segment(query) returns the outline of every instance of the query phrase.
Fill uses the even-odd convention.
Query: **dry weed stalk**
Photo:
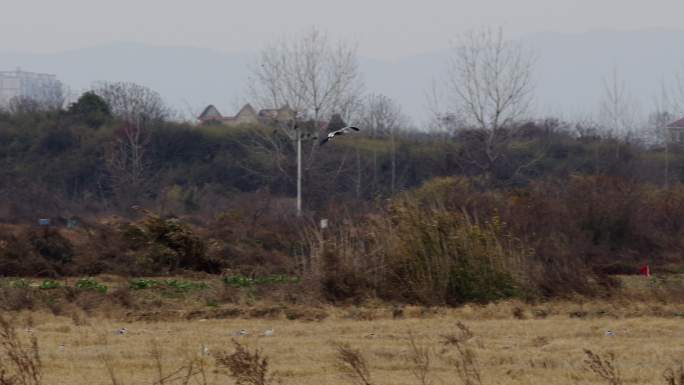
[[[684,365],[680,362],[678,367],[672,367],[668,368],[664,371],[663,375],[666,385],[684,385]]]
[[[474,333],[462,322],[458,321],[456,325],[458,332],[443,336],[443,344],[448,347],[454,347],[456,350],[456,357],[449,360],[450,363],[453,364],[460,379],[464,385],[482,385],[480,366],[476,354],[472,348],[468,346],[468,342],[474,337]]]
[[[111,356],[108,351],[108,346],[109,342],[106,333],[100,331],[98,333],[100,342],[102,340],[102,348],[99,352],[97,356],[99,361],[103,364],[107,372],[110,381],[112,385],[123,385],[125,384],[118,376],[114,366],[113,360]]]
[[[586,357],[584,362],[591,371],[611,385],[620,385],[623,383],[618,370],[615,364],[615,358],[614,354],[610,353],[604,358],[588,349],[583,349],[587,357]]]
[[[255,349],[253,353],[246,347],[233,339],[233,344],[236,350],[232,353],[222,352],[217,353],[215,357],[217,365],[229,369],[230,375],[235,381],[236,385],[267,385],[275,382],[275,377],[273,374],[269,375],[268,370],[268,358],[264,357],[260,349]]]
[[[444,345],[453,345],[457,346],[460,344],[462,345],[474,337],[474,333],[464,324],[460,321],[457,321],[456,325],[457,329],[457,333],[442,335]]]
[[[37,339],[34,335],[30,335],[29,346],[25,346],[18,336],[12,320],[0,316],[0,385],[40,385],[42,382],[42,364]]]
[[[191,359],[189,360],[181,366],[169,373],[164,373],[164,366],[163,368],[164,357],[163,352],[157,340],[152,340],[150,343],[149,353],[153,360],[157,378],[151,385],[163,385],[178,382],[184,385],[187,384],[194,375],[195,360]]]
[[[195,371],[194,379],[194,383],[198,385],[207,385],[209,384],[207,376],[207,371],[206,362],[203,357],[199,357],[195,362],[197,367]],[[182,385],[186,385],[190,382],[188,377],[188,381]]]
[[[430,378],[431,360],[431,353],[429,347],[419,346],[413,333],[409,331],[409,350],[407,358],[411,367],[411,372],[421,385],[429,385],[433,383]]]
[[[124,382],[120,380],[114,368],[111,356],[107,353],[101,352],[98,356],[99,359],[104,365],[112,385],[124,385]]]
[[[371,375],[369,370],[367,361],[359,351],[350,347],[348,344],[336,343],[334,345],[337,352],[336,357],[336,362],[338,370],[348,378],[354,385],[372,385],[371,379]]]
[[[205,363],[202,358],[190,358],[179,367],[169,373],[164,373],[164,369],[162,364],[164,360],[162,350],[156,340],[152,340],[150,344],[149,353],[152,358],[156,376],[156,379],[150,382],[151,385],[177,384],[184,385],[188,385],[191,383],[199,385],[208,385]],[[105,367],[112,385],[123,385],[125,384],[119,377],[115,369],[111,355],[102,350],[98,357]],[[102,335],[102,339],[105,348],[108,344],[106,336]]]

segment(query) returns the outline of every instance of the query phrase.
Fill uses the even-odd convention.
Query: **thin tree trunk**
[[[665,147],[665,187],[669,189],[669,149],[668,138],[666,138]]]
[[[361,165],[360,152],[358,148],[356,150],[356,157],[357,173],[356,190],[356,194],[357,198],[361,198],[362,176]]]
[[[296,128],[297,142],[297,216],[302,216],[302,160],[301,153],[302,147],[300,131],[298,127]]]
[[[391,135],[391,193],[394,194],[396,181],[396,152],[395,135],[394,128],[392,128]]]

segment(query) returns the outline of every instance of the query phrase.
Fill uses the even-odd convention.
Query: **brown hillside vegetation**
[[[535,182],[523,189],[483,191],[475,178],[437,178],[410,192],[403,193],[364,213],[330,212],[329,228],[320,229],[312,216],[295,219],[276,210],[245,205],[209,217],[205,215],[161,215],[136,206],[128,218],[107,216],[76,220],[68,226],[57,221],[50,227],[22,224],[3,224],[0,235],[0,266],[3,276],[30,276],[54,279],[65,276],[84,277],[101,274],[112,274],[130,277],[207,273],[258,279],[270,276],[287,276],[298,282],[299,288],[306,287],[307,294],[332,303],[360,303],[373,298],[394,302],[430,305],[456,305],[469,302],[485,302],[514,297],[531,300],[579,295],[592,297],[609,295],[618,283],[609,277],[615,274],[636,274],[640,266],[648,263],[656,273],[678,273],[681,268],[681,240],[684,194],[679,185],[667,189],[635,184],[622,178],[573,176],[565,184],[558,181]]]
[[[169,112],[152,91],[130,84],[114,84],[109,90],[139,90],[152,97],[158,113],[144,124],[133,122],[107,105],[107,94],[89,93],[66,110],[41,108],[0,111],[0,276],[57,279],[108,274],[130,277],[212,274],[256,280],[280,275],[297,281],[294,290],[285,290],[295,297],[303,292],[321,302],[356,305],[369,300],[436,306],[481,303],[512,298],[533,301],[580,296],[601,297],[613,295],[615,274],[634,274],[646,263],[656,273],[679,273],[682,267],[684,202],[682,171],[684,148],[674,143],[664,152],[660,144],[622,140],[602,134],[601,127],[552,119],[510,123],[491,132],[481,127],[452,127],[450,132],[363,131],[320,148],[308,142],[303,151],[304,211],[298,218],[293,200],[296,195],[296,147],[287,130],[259,125],[196,125],[166,121]],[[51,220],[49,228],[37,226],[40,218]],[[319,220],[328,219],[329,227],[321,229]],[[496,145],[492,149],[488,134],[495,135]]]

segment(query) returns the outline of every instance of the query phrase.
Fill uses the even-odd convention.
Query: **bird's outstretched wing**
[[[347,126],[338,130],[328,133],[328,135],[320,141],[319,145],[322,145],[328,142],[329,140],[338,135],[343,135],[352,131],[360,131],[358,127],[352,126]]]

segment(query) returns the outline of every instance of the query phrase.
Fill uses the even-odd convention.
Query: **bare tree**
[[[54,79],[45,84],[36,91],[36,99],[43,108],[44,109],[50,111],[54,111],[62,109],[65,105],[70,91],[61,81]]]
[[[651,130],[649,133],[651,137],[651,143],[659,145],[667,143],[670,139],[666,128],[667,124],[673,122],[676,118],[675,114],[677,107],[671,95],[671,90],[663,79],[660,84],[660,93],[652,98],[653,101],[652,110],[648,117],[648,125]]]
[[[604,89],[599,108],[599,121],[606,131],[607,136],[615,139],[615,158],[619,160],[620,154],[621,140],[631,141],[635,139],[637,134],[638,116],[636,111],[638,107],[636,102],[628,90],[625,82],[619,76],[617,68],[614,68],[609,78],[604,78]]]
[[[391,191],[394,192],[396,185],[396,137],[398,132],[408,124],[408,118],[402,113],[401,108],[393,99],[381,94],[371,94],[366,97],[360,117],[361,124],[371,137],[389,137],[391,149]],[[377,185],[377,153],[374,149],[373,156],[374,181]]]
[[[453,112],[461,113],[466,123],[474,127],[493,132],[506,127],[525,116],[528,111],[532,101],[533,86],[532,81],[533,55],[520,44],[512,41],[505,40],[501,29],[487,29],[468,33],[462,36],[452,50],[452,55],[449,64],[447,83],[449,95],[453,104]]]
[[[356,47],[343,41],[332,42],[325,33],[313,27],[294,40],[282,40],[268,45],[260,53],[256,62],[252,67],[248,85],[248,92],[258,106],[274,108],[286,105],[294,110],[294,116],[288,126],[292,139],[296,142],[297,164],[297,212],[301,215],[302,151],[302,140],[306,137],[313,140],[320,129],[320,123],[323,118],[329,118],[334,112],[349,117],[356,106],[362,84],[359,73]],[[297,123],[307,117],[314,121],[310,132],[303,132],[302,126]],[[314,161],[315,146],[312,146],[307,161],[309,168]]]
[[[10,99],[7,107],[7,111],[11,114],[16,115],[31,114],[39,112],[43,110],[40,104],[37,100],[33,98],[20,96],[17,96]]]
[[[170,111],[158,93],[146,87],[134,83],[122,82],[100,82],[94,87],[93,92],[104,100],[110,108],[112,115],[122,121],[120,128],[116,131],[111,144],[106,153],[106,160],[109,172],[112,178],[112,186],[120,204],[126,205],[137,202],[145,197],[150,181],[150,167],[147,154],[150,138],[150,130],[153,125],[162,121],[170,116]]]
[[[581,112],[577,111],[572,118],[572,122],[570,125],[570,133],[576,137],[581,143],[589,143],[598,142],[602,139],[603,127],[598,122],[595,116],[595,113],[589,112]],[[589,149],[593,149],[593,159],[592,163],[594,168],[594,174],[599,175],[601,171],[600,152],[601,146],[595,144],[588,147]]]
[[[335,113],[340,113],[345,117],[356,104],[362,85],[358,68],[357,51],[356,46],[343,41],[332,42],[326,33],[312,26],[295,40],[282,40],[268,45],[261,51],[255,64],[252,68],[247,91],[259,106],[273,108],[285,105],[318,121]]]
[[[147,127],[151,124],[162,121],[170,116],[171,112],[158,93],[144,86],[128,82],[101,82],[96,84],[93,90],[96,94],[105,100],[109,106],[113,115],[127,123]]]
[[[671,103],[672,103],[673,111],[674,112],[679,115],[684,115],[684,64],[681,65],[680,71],[676,75],[675,79],[673,93]]]
[[[490,174],[494,171],[496,163],[500,161],[512,137],[511,129],[528,113],[533,99],[533,88],[532,75],[534,56],[519,43],[505,39],[501,29],[485,29],[468,32],[459,38],[453,48],[445,81],[445,95],[449,106],[446,111],[441,111],[439,120],[447,119],[458,123],[465,132],[461,137],[464,141],[465,159],[471,164]]]
[[[604,85],[603,94],[600,103],[599,116],[601,124],[607,129],[607,134],[611,137],[622,139],[629,139],[634,136],[636,127],[636,117],[635,113],[636,103],[627,88],[625,81],[620,78],[617,67],[613,69],[609,78],[604,78]]]
[[[468,126],[463,119],[463,114],[458,111],[459,107],[452,105],[448,108],[447,94],[445,89],[434,78],[425,94],[426,98],[426,107],[429,112],[429,120],[427,124],[431,131],[444,134],[444,138],[450,137],[460,129]]]
[[[9,100],[7,108],[9,113],[16,114],[31,113],[51,111],[58,111],[64,107],[68,90],[59,80],[54,79],[45,82],[31,91],[29,95],[16,96]]]
[[[665,187],[669,186],[670,160],[670,145],[672,140],[671,135],[667,127],[669,123],[673,122],[676,118],[671,112],[674,107],[664,80],[661,83],[661,90],[660,95],[654,98],[654,111],[649,114],[648,119],[648,125],[651,144],[660,145],[664,147],[665,156],[664,163],[664,175]]]
[[[114,138],[106,152],[106,162],[111,179],[114,192],[120,204],[125,205],[138,202],[145,196],[150,180],[148,160],[146,154],[150,139],[148,130],[140,124],[125,122],[115,133]]]

